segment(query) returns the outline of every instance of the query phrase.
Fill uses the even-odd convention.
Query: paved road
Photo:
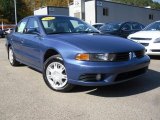
[[[40,73],[26,66],[11,67],[7,59],[6,51],[4,45],[4,39],[0,39],[0,120],[160,120],[160,58],[152,58],[149,72],[145,75],[141,77],[128,82],[123,83],[118,85],[102,87],[82,87],[78,86],[70,93],[61,93],[55,92],[49,89],[45,84]]]

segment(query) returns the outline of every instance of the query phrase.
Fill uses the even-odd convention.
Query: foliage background
[[[71,0],[16,0],[17,2],[17,15],[18,21],[27,16],[32,15],[33,15],[33,13],[34,9],[38,9],[39,7],[46,6],[68,6],[69,3],[73,1]],[[15,23],[14,14],[14,0],[0,0],[0,23],[2,20],[2,16],[3,14],[3,19],[4,23],[13,23],[13,24]]]
[[[34,10],[34,9],[38,9],[39,7],[46,6],[69,6],[67,5],[71,2],[73,2],[73,0],[16,0],[17,2],[17,13],[18,21],[25,17],[25,16],[32,15]],[[2,16],[3,14],[3,19],[4,23],[13,23],[13,25],[15,21],[14,18],[14,0],[0,0],[0,23],[2,20]],[[142,7],[151,6],[151,7],[156,9],[160,9],[160,4],[158,2],[154,2],[151,0],[109,0],[111,1],[133,5]]]

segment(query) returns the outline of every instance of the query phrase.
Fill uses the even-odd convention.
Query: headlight
[[[158,39],[155,39],[154,43],[160,43],[160,38],[156,38]]]
[[[115,54],[110,54],[106,53],[102,54],[101,53],[95,54],[90,54],[84,53],[86,54],[78,54],[75,59],[77,60],[84,61],[114,61],[114,60],[116,56]]]
[[[129,37],[128,35],[127,39],[131,39],[130,35]]]

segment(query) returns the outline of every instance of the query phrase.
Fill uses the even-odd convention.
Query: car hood
[[[140,31],[138,32],[137,32],[128,36],[129,39],[133,38],[131,37],[142,38],[148,38],[152,39],[155,38],[159,38],[160,36],[160,31]]]
[[[66,43],[77,47],[85,51],[92,53],[113,52],[111,53],[118,52],[124,52],[135,51],[144,49],[145,48],[141,45],[133,41],[126,39],[118,37],[109,36],[97,34],[58,34],[60,35],[56,34],[58,35],[48,35],[47,37],[50,39],[54,39],[59,40]]]

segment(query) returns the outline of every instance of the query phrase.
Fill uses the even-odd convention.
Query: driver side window
[[[28,19],[23,19],[25,20],[22,20],[18,26],[17,25],[16,32],[20,33],[24,33],[23,32],[27,23]]]
[[[26,31],[28,34],[33,34],[35,33],[29,32],[27,30],[31,30],[35,32],[39,32],[38,33],[40,32],[39,29],[37,20],[34,18],[29,18],[29,20],[26,27]]]

